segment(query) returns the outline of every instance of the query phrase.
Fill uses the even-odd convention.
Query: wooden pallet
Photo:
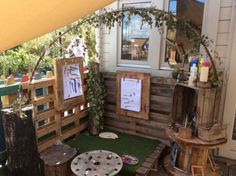
[[[116,80],[116,73],[104,73],[105,86],[107,91],[107,96],[106,100],[104,118],[105,126],[112,129],[130,134],[132,134],[150,138],[154,138],[159,140],[165,143],[169,143],[165,134],[165,129],[170,121],[171,117],[172,104],[172,100],[173,90],[174,84],[163,78],[157,77],[152,77],[151,80],[150,105],[149,121],[131,117],[123,115],[116,114],[116,100],[117,96],[116,95],[117,91]]]
[[[52,145],[58,140],[64,140],[72,136],[80,133],[80,132],[88,127],[88,109],[86,100],[83,104],[78,104],[67,109],[59,111],[56,110],[55,105],[57,103],[55,100],[55,81],[54,77],[49,79],[44,79],[34,82],[29,85],[29,89],[31,90],[31,94],[33,106],[33,111],[35,124],[36,132],[38,143],[38,148],[39,152],[43,151]]]

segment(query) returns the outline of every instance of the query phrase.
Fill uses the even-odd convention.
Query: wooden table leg
[[[191,168],[192,176],[195,176],[195,171],[196,169],[201,171],[201,176],[205,176],[204,167],[202,166],[196,165],[192,165]]]

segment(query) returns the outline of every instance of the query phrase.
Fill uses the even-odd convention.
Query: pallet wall
[[[38,81],[35,81],[29,85],[31,91],[31,95],[33,106],[33,115],[35,126],[39,153],[52,145],[58,140],[62,141],[74,135],[78,134],[82,131],[88,127],[88,109],[86,100],[83,104],[79,104],[75,106],[70,107],[69,109],[65,109],[61,111],[57,111],[55,108],[55,82],[55,78],[51,78],[47,79],[43,79]],[[86,86],[83,87],[86,93]]]
[[[165,129],[170,121],[172,106],[173,84],[172,82],[165,78],[155,77],[151,78],[150,115],[149,120],[142,120],[140,119],[116,114],[116,95],[117,91],[116,86],[116,73],[103,73],[104,75],[105,84],[107,92],[107,96],[106,100],[104,118],[105,116],[105,126],[111,129],[141,136],[157,139],[167,143],[167,138],[165,134]]]

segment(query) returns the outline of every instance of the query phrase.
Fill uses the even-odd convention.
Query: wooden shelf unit
[[[208,142],[203,141],[196,137],[192,137],[191,139],[184,139],[179,136],[179,134],[172,129],[167,127],[166,132],[166,133],[170,140],[177,143],[181,148],[181,150],[185,152],[179,154],[178,161],[178,168],[180,168],[184,170],[188,170],[188,168],[190,173],[189,163],[191,167],[194,166],[200,167],[202,168],[205,175],[217,176],[222,175],[222,173],[219,169],[215,169],[215,167],[210,165],[210,163],[208,163],[209,157],[209,150],[217,148],[227,142],[227,139],[221,139]],[[173,165],[170,158],[168,155],[169,159],[165,159],[165,166],[166,170],[170,172],[172,176],[173,175],[180,176],[179,173],[186,174],[191,174],[189,173],[185,173],[181,172],[177,169],[174,169]],[[190,160],[188,159],[191,158]]]
[[[186,84],[181,83],[177,83],[174,89],[173,102],[172,117],[172,121],[177,122],[175,123],[183,124],[187,115],[192,115],[194,111],[194,110],[196,106],[197,121],[198,125],[211,125],[217,122],[218,122],[218,115],[220,102],[221,90],[218,88],[201,88],[190,86]]]
[[[227,139],[214,140],[209,142],[203,141],[196,136],[192,136],[190,139],[186,139],[182,138],[175,128],[171,128],[167,127],[166,130],[166,134],[171,141],[175,143],[176,148],[172,148],[172,158],[169,156],[165,159],[164,164],[167,171],[171,175],[178,176],[194,174],[218,176],[223,174],[220,170],[216,170],[213,164],[210,156],[209,155],[209,150],[217,148],[227,142]],[[195,118],[196,128],[199,126],[212,126],[213,124],[218,122],[218,115],[221,91],[217,88],[202,88],[191,86],[181,83],[177,83],[174,89],[173,100],[172,121],[179,126],[183,126],[187,116],[189,121],[193,121],[194,116]],[[208,162],[210,159],[212,162]]]

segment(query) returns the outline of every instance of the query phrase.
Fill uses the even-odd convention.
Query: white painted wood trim
[[[217,36],[218,29],[218,25],[220,12],[220,0],[207,0],[205,4],[204,11],[203,25],[202,30],[202,34],[204,34],[208,36],[209,38],[213,40],[213,44],[212,49],[215,49]]]
[[[232,135],[235,115],[236,105],[236,91],[235,93],[236,87],[236,81],[235,77],[236,73],[236,20],[236,8],[235,4],[235,0],[232,2],[232,11],[231,22],[230,33],[229,40],[230,38],[229,46],[231,46],[228,50],[229,55],[228,58],[229,58],[226,64],[225,71],[224,91],[222,96],[225,97],[223,116],[223,123],[227,124],[228,126],[227,128],[228,140],[227,144],[222,147],[219,151],[219,155],[233,159],[236,159],[236,149],[235,151],[236,141],[232,139]]]

